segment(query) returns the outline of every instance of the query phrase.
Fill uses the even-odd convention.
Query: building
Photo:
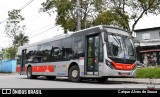
[[[152,66],[156,65],[160,65],[160,27],[156,27],[152,28],[140,29],[134,31],[136,34],[136,40],[140,41],[135,43],[137,44],[135,44],[137,47],[137,54],[140,62],[145,64],[146,65],[152,65]]]

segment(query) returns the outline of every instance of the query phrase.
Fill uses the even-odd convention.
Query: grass
[[[139,78],[160,78],[160,67],[148,67],[144,68],[139,68],[137,69],[137,73],[136,77]]]

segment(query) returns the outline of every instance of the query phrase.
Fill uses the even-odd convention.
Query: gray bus
[[[17,55],[19,60],[19,65],[17,65],[17,70],[21,73],[26,72],[28,78],[37,78],[37,76],[45,76],[49,79],[56,79],[56,77],[68,77],[69,81],[78,82],[85,78],[91,78],[95,79],[100,82],[106,81],[109,77],[134,77],[136,73],[136,55],[135,50],[130,33],[122,29],[117,28],[103,25],[97,26],[78,31],[74,33],[70,34],[66,34],[58,36],[35,43],[19,47]]]

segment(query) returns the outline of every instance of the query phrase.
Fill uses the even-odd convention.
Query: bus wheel
[[[32,67],[28,67],[27,72],[27,78],[32,79],[34,79],[38,77],[34,75],[32,75]]]
[[[103,83],[109,79],[105,77],[101,77],[103,78],[99,78],[95,79],[100,83]]]
[[[69,80],[73,82],[80,82],[81,80],[80,76],[79,73],[80,75],[79,71],[79,67],[76,65],[75,65],[71,67],[69,71]]]
[[[56,78],[56,76],[47,76],[45,77],[49,80],[55,80]]]

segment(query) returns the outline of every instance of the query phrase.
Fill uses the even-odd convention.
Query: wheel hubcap
[[[78,75],[78,71],[77,70],[73,70],[72,73],[72,75],[75,79]]]

